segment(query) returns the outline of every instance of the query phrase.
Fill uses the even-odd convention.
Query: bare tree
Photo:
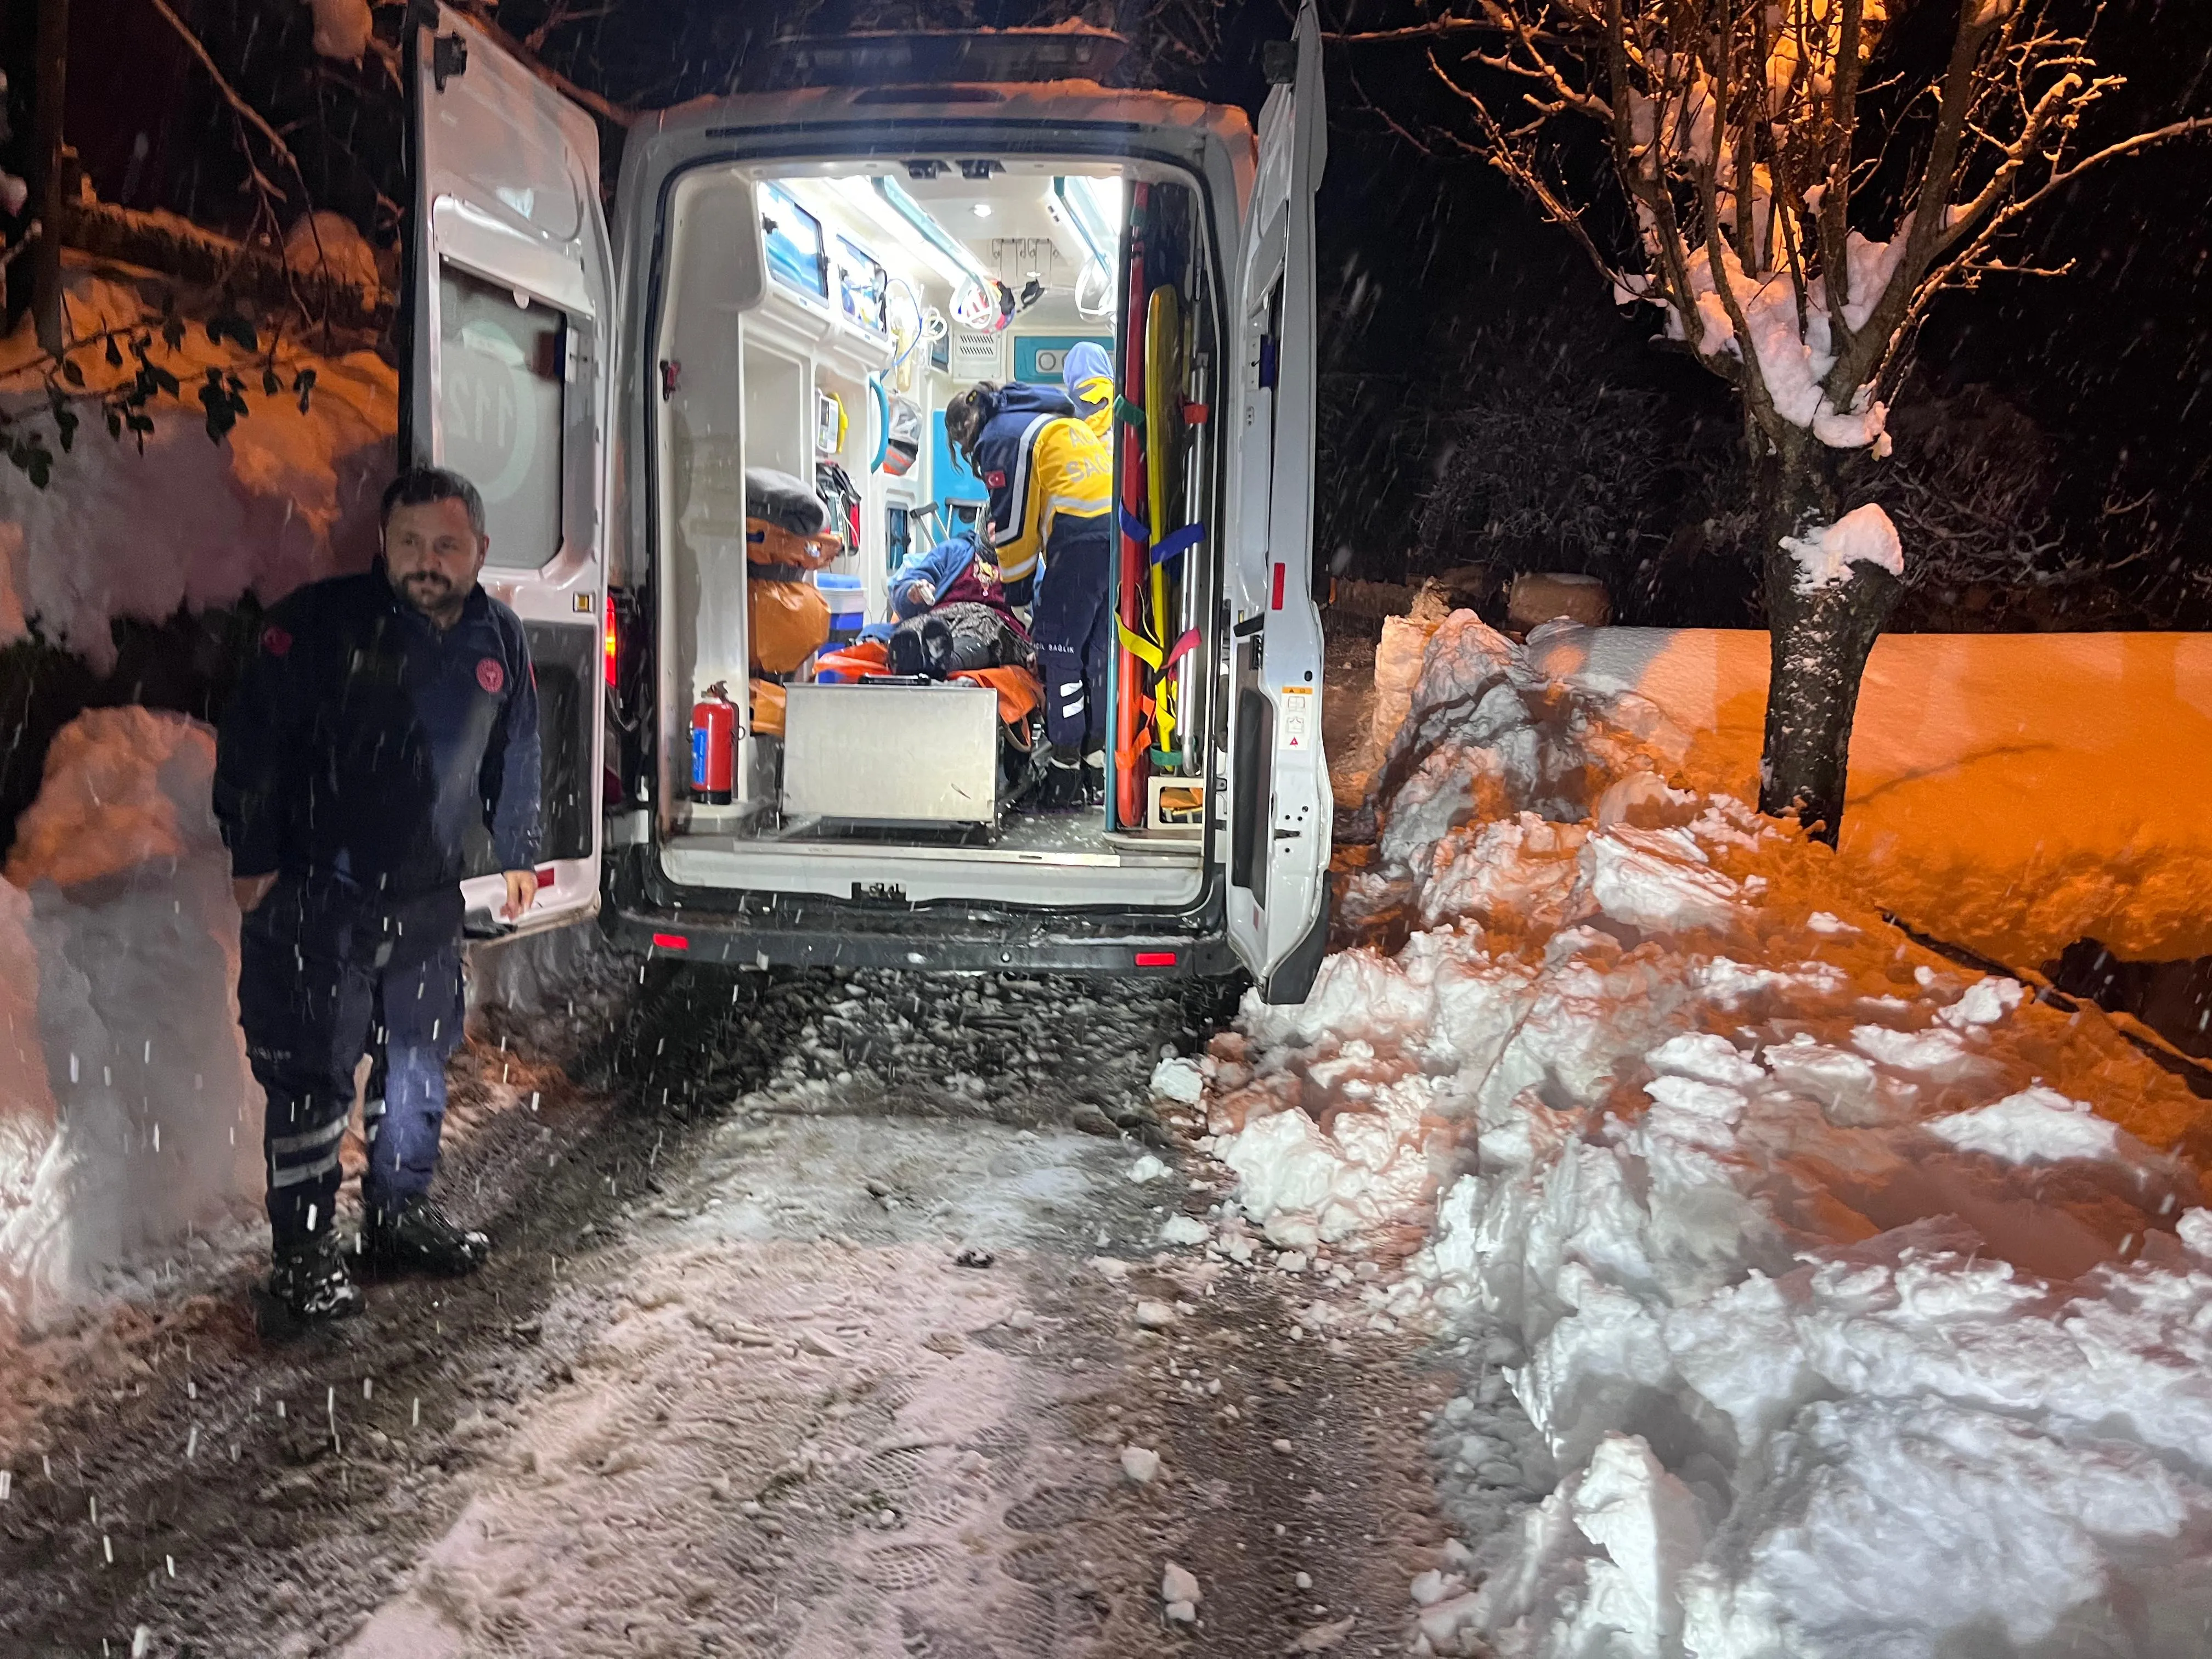
[[[2039,204],[2087,169],[2212,125],[2203,116],[2088,145],[2083,119],[2121,81],[2098,72],[2086,33],[2058,26],[2052,0],[1948,0],[1942,53],[1923,65],[1881,59],[1887,0],[1470,0],[1463,15],[1339,40],[1419,41],[1432,74],[1470,124],[1460,142],[1504,173],[1578,240],[1624,303],[1658,307],[1666,337],[1737,389],[1757,480],[1772,653],[1760,807],[1832,843],[1840,824],[1851,725],[1865,660],[1900,591],[1902,544],[1854,461],[1887,456],[1886,416],[1905,350],[1936,295],[2008,270],[2008,237]],[[1560,149],[1576,127],[1602,137],[1619,199],[1576,184]]]

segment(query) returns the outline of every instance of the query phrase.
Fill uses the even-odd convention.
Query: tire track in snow
[[[1016,1126],[1074,1116],[1167,1139],[1130,1093],[1165,1036],[1188,1037],[1193,1006],[1172,989],[1105,997],[1048,983],[658,973],[596,1066],[629,1102],[550,1092],[536,1121],[504,1124],[452,1172],[482,1189],[503,1248],[477,1280],[380,1287],[369,1317],[313,1352],[257,1352],[228,1301],[155,1310],[131,1348],[143,1391],[52,1419],[45,1432],[85,1458],[85,1477],[20,1484],[0,1523],[0,1610],[27,1654],[127,1650],[143,1623],[152,1654],[422,1653],[893,1654],[915,1659],[1273,1653],[1352,1616],[1331,1652],[1397,1651],[1408,1549],[1428,1540],[1415,1390],[1397,1355],[1291,1344],[1284,1280],[1152,1257],[1160,1192],[1121,1180],[1136,1146]],[[1168,1559],[1199,1573],[1208,1597],[1194,1634],[1163,1624],[1158,1586]],[[1139,1330],[1129,1318],[1139,1291],[1201,1309],[1173,1334]],[[1122,1476],[1122,1443],[1159,1450],[1164,1473],[1149,1486]],[[1086,1264],[1101,1249],[1136,1259],[1122,1284]],[[997,1252],[987,1270],[953,1265],[963,1239]],[[180,1462],[188,1418],[204,1425],[198,1457]],[[180,1401],[188,1340],[197,1399]]]

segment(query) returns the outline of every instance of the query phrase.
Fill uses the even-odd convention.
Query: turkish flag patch
[[[505,683],[505,672],[502,665],[496,659],[486,658],[479,660],[475,672],[477,683],[487,694],[496,695],[502,690]]]
[[[986,483],[991,489],[1003,489],[1006,484],[1006,477],[1003,471],[994,471],[986,475]]]
[[[271,655],[281,658],[288,654],[294,640],[288,631],[280,627],[271,625],[265,629],[261,641],[262,647]]]

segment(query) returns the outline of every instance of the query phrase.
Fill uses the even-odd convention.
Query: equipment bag
[[[767,468],[748,468],[745,473],[747,516],[771,524],[802,538],[817,535],[828,526],[829,510],[812,486],[791,475]]]
[[[828,603],[819,590],[805,581],[758,577],[747,582],[750,636],[753,667],[768,674],[787,674],[796,671],[830,639],[831,619]]]

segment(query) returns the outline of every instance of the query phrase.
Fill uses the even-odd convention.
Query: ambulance
[[[1321,737],[1322,630],[1310,583],[1316,386],[1315,197],[1327,149],[1318,26],[1309,0],[1289,41],[1272,43],[1257,137],[1242,111],[1098,83],[1121,43],[1084,28],[798,41],[766,58],[756,88],[639,118],[623,135],[618,178],[606,189],[595,119],[464,13],[423,5],[410,42],[416,198],[409,245],[402,454],[464,471],[485,495],[492,543],[483,582],[526,622],[544,713],[545,860],[527,932],[589,921],[653,953],[740,967],[810,964],[1121,975],[1249,973],[1270,1000],[1304,998],[1326,942],[1332,803]],[[992,684],[851,671],[848,642],[881,636],[894,620],[891,577],[908,558],[964,532],[991,540],[989,489],[944,436],[946,401],[980,381],[1061,386],[1070,354],[1087,340],[1103,349],[1114,380],[1103,441],[1115,471],[1114,720],[1103,804],[1071,813],[1031,811],[1018,787],[1024,717]],[[785,562],[763,502],[804,495],[806,558]],[[496,875],[466,884],[476,930],[495,933]]]

